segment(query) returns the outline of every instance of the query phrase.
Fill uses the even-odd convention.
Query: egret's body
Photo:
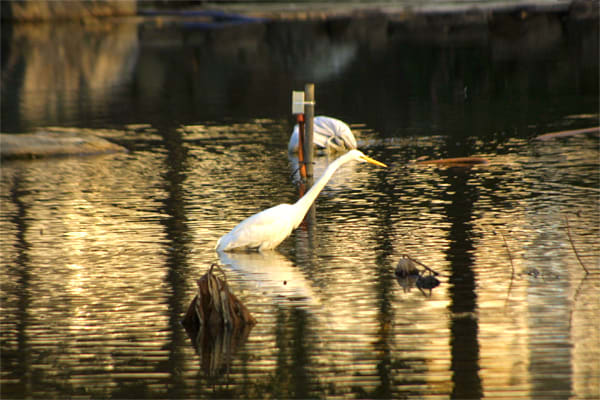
[[[275,248],[297,228],[319,194],[339,167],[350,161],[369,162],[373,164],[386,167],[386,165],[368,157],[358,150],[352,150],[333,161],[326,169],[323,174],[314,184],[306,194],[293,204],[281,204],[262,211],[244,220],[229,232],[220,238],[216,246],[216,251],[227,251],[253,249],[261,251]]]
[[[318,116],[314,118],[313,127],[313,142],[316,147],[330,152],[341,152],[351,150],[357,148],[356,140],[348,125],[337,119],[325,116]],[[299,126],[295,124],[288,146],[288,152],[293,153],[298,152],[299,142]]]

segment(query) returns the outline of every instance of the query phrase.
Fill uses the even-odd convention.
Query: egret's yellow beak
[[[383,167],[387,167],[387,165],[383,163],[371,158],[367,156],[361,156],[360,158],[367,162]]]

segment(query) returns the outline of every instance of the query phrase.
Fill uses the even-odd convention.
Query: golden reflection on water
[[[136,358],[147,351],[166,359],[169,355],[161,350],[169,335],[167,325],[168,316],[164,311],[166,289],[163,270],[155,267],[164,263],[163,250],[155,245],[162,241],[163,233],[156,214],[143,211],[153,199],[144,198],[150,193],[156,194],[157,179],[140,180],[140,170],[146,162],[157,162],[151,159],[130,159],[121,155],[121,159],[103,158],[43,160],[3,163],[2,196],[12,194],[12,203],[18,210],[11,220],[21,227],[19,232],[4,219],[1,237],[13,239],[3,243],[3,252],[17,251],[16,262],[10,268],[17,278],[4,286],[3,338],[16,345],[21,335],[27,336],[27,347],[15,351],[35,354],[43,352],[27,365],[11,365],[31,375],[46,364],[53,366],[46,380],[56,373],[56,385],[71,383],[92,389],[106,388],[113,378],[102,374],[120,369],[114,353]],[[26,314],[15,327],[15,315]],[[132,346],[130,340],[140,337],[139,345]],[[60,396],[60,391],[43,394]],[[120,173],[114,175],[115,162]],[[39,394],[39,387],[29,395]],[[133,181],[137,190],[130,190]],[[61,374],[70,370],[68,377]],[[90,376],[89,369],[97,372]],[[22,293],[27,293],[25,301]]]
[[[598,393],[598,274],[585,276],[572,251],[563,217],[571,220],[573,242],[590,269],[597,271],[599,221],[597,184],[598,150],[594,139],[574,138],[565,142],[534,144],[514,140],[510,154],[486,154],[491,164],[469,170],[423,167],[410,164],[415,145],[438,153],[439,137],[371,146],[365,151],[390,165],[386,171],[362,165],[345,166],[317,200],[313,222],[297,230],[275,253],[216,254],[215,241],[243,218],[278,203],[295,201],[298,192],[291,182],[294,160],[287,157],[287,125],[274,121],[262,120],[244,124],[183,126],[178,131],[181,149],[161,145],[158,149],[108,157],[70,158],[3,163],[1,225],[3,258],[2,317],[3,388],[38,396],[56,397],[86,391],[96,397],[130,396],[144,391],[160,397],[213,397],[217,395],[260,397],[462,397],[469,395],[492,397],[592,397]],[[204,376],[196,353],[178,323],[194,294],[195,282],[214,261],[225,267],[230,285],[258,320],[244,346],[238,348],[221,376]],[[408,254],[439,272],[441,285],[430,292],[404,288],[392,273],[401,254]],[[319,158],[316,173],[328,162]]]
[[[93,111],[100,111],[109,106],[114,89],[131,79],[136,62],[138,51],[138,26],[134,23],[97,23],[93,26],[76,23],[68,24],[14,24],[12,33],[11,47],[19,50],[11,52],[4,72],[11,73],[19,66],[23,67],[19,109],[22,119],[34,124],[53,122],[57,118],[73,117],[78,112],[83,93],[90,94]],[[28,60],[23,62],[19,58]]]

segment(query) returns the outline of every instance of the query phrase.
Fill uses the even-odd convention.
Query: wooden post
[[[315,107],[314,84],[312,83],[306,83],[304,92],[305,100],[304,107],[305,127],[304,144],[303,148],[304,154],[304,164],[306,167],[306,190],[310,189],[313,183],[313,171],[314,123],[314,111]],[[309,241],[311,241],[314,236],[314,229],[316,222],[316,207],[313,202],[304,220],[308,233]]]
[[[304,160],[306,168],[306,175],[309,180],[307,183],[308,187],[312,185],[313,171],[313,139],[314,117],[314,84],[310,83],[305,84],[305,103],[304,107],[305,121],[305,133],[303,150],[304,152]]]

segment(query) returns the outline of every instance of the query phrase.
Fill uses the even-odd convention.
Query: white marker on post
[[[304,113],[304,92],[302,91],[293,91],[292,94],[292,113],[293,115],[302,114]]]

